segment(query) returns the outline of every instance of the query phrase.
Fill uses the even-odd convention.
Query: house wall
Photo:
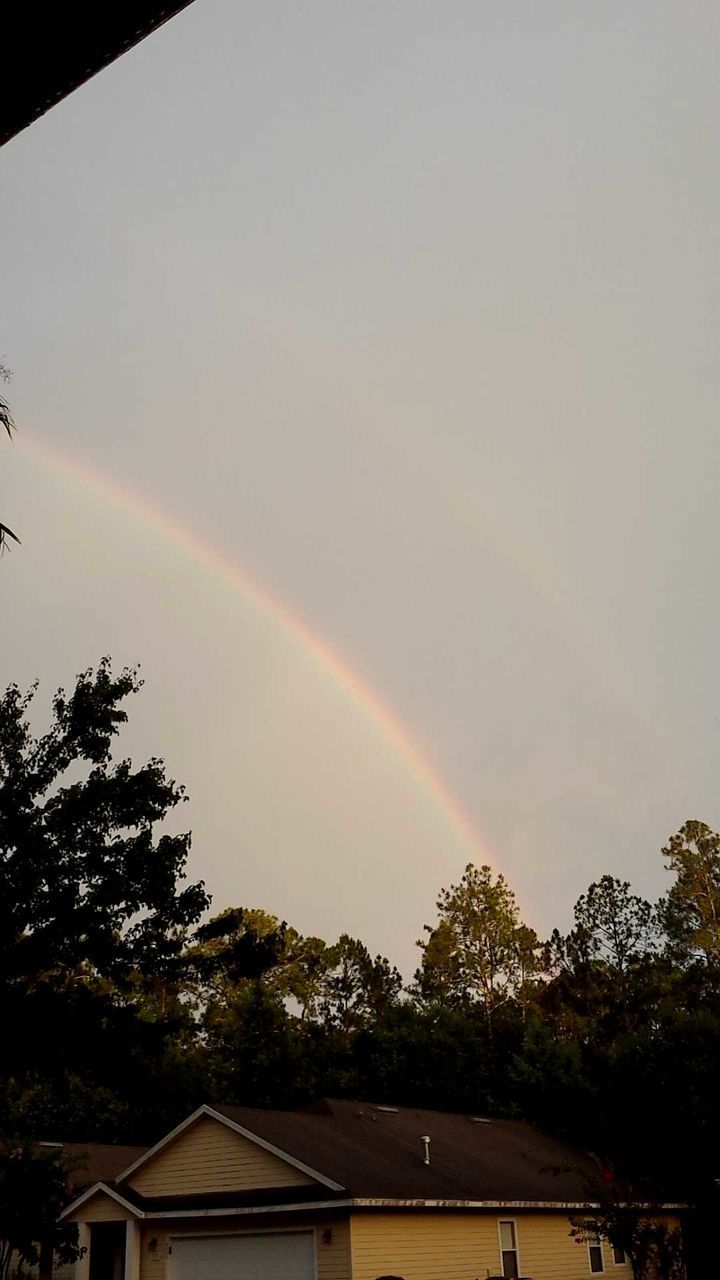
[[[570,1236],[571,1224],[568,1217],[559,1213],[509,1212],[505,1214],[445,1212],[353,1214],[351,1220],[352,1280],[375,1280],[382,1275],[393,1275],[408,1280],[477,1280],[502,1274],[498,1223],[511,1218],[515,1222],[521,1275],[537,1280],[591,1280],[588,1248]],[[609,1245],[602,1243],[606,1280],[631,1280],[630,1266],[614,1264]]]
[[[186,1195],[228,1191],[261,1190],[265,1188],[316,1185],[310,1177],[211,1117],[203,1116],[128,1178],[128,1184],[144,1196]]]
[[[512,1217],[515,1223],[521,1275],[537,1280],[592,1280],[587,1246],[576,1242],[570,1234],[571,1224],[568,1216],[556,1212],[468,1213],[448,1211],[367,1212],[344,1215],[338,1211],[312,1216],[294,1213],[145,1221],[141,1224],[139,1280],[171,1280],[168,1250],[172,1238],[187,1235],[220,1235],[289,1230],[314,1230],[316,1246],[317,1280],[375,1280],[388,1274],[408,1280],[479,1280],[502,1274],[498,1222]],[[75,1220],[87,1222],[122,1220],[126,1213],[111,1198],[99,1194],[79,1209]],[[609,1245],[603,1241],[604,1280],[632,1280],[629,1265],[615,1265]],[[322,1239],[329,1230],[329,1242]]]

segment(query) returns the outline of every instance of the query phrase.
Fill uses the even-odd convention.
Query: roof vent
[[[486,1125],[492,1123],[492,1122],[489,1118],[474,1116],[470,1118],[472,1123]]]
[[[399,1109],[397,1106],[383,1105],[377,1105],[375,1108],[376,1111],[380,1113],[395,1114],[399,1114]]]

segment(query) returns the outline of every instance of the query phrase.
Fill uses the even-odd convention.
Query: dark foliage
[[[543,944],[521,920],[510,887],[488,868],[467,868],[461,883],[439,893],[437,920],[426,928],[416,983],[404,992],[397,969],[346,934],[327,944],[256,908],[233,908],[198,924],[209,901],[202,885],[183,883],[190,836],[165,834],[162,822],[185,798],[157,759],[135,768],[126,760],[112,761],[111,748],[126,718],[123,702],[141,686],[135,671],[114,676],[107,660],[53,699],[51,728],[36,737],[27,721],[33,696],[10,686],[0,700],[0,1018],[7,1029],[0,1089],[0,1130],[84,1139],[150,1142],[207,1099],[261,1106],[291,1106],[323,1094],[526,1118],[599,1155],[647,1197],[680,1199],[696,1206],[686,1233],[697,1268],[707,1265],[707,1228],[716,1213],[720,1116],[720,838],[701,823],[688,823],[663,850],[674,880],[664,900],[653,906],[631,892],[630,884],[605,875],[576,904],[573,928]],[[672,1252],[675,1243],[657,1238],[651,1250]]]

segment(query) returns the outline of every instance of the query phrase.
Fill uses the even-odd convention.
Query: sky
[[[20,431],[2,451],[0,515],[23,540],[0,564],[3,683],[39,681],[38,728],[55,688],[108,653],[116,666],[140,663],[145,681],[117,750],[137,761],[159,754],[190,797],[173,822],[194,832],[189,873],[206,881],[216,908],[261,905],[307,933],[356,935],[411,973],[440,888],[458,880],[467,861],[490,863],[515,889],[524,919],[542,934],[570,925],[573,902],[592,880],[611,872],[653,898],[667,885],[660,849],[688,817],[720,826],[717,555],[720,239],[720,12],[701,0],[544,0],[198,1],[1,150],[3,314],[0,357],[15,371],[9,394]]]

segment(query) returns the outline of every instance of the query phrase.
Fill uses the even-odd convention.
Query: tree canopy
[[[9,1136],[60,1134],[67,1139],[151,1142],[205,1100],[288,1107],[322,1094],[526,1118],[599,1155],[645,1195],[664,1195],[698,1205],[689,1244],[702,1257],[703,1225],[712,1221],[720,1128],[720,836],[700,821],[687,822],[661,850],[671,883],[658,903],[647,902],[624,880],[604,873],[579,896],[569,928],[542,940],[521,916],[511,886],[491,867],[468,865],[458,881],[438,890],[435,918],[424,928],[417,972],[407,987],[392,962],[343,930],[324,940],[251,903],[224,904],[213,915],[204,885],[186,880],[190,835],[168,833],[165,820],[180,809],[186,795],[157,758],[136,765],[116,752],[130,701],[142,687],[137,671],[114,672],[106,658],[53,697],[45,730],[34,730],[36,691],[9,686],[0,698],[0,1018],[14,1033],[6,1038],[0,1082],[0,1130]],[[675,1242],[657,1238],[647,1248],[670,1258]],[[609,1208],[601,1230],[621,1230]]]

